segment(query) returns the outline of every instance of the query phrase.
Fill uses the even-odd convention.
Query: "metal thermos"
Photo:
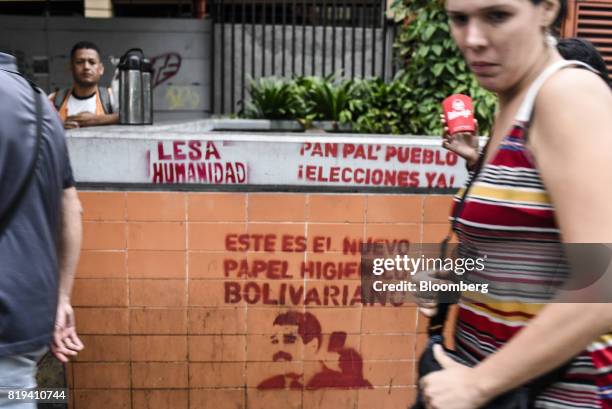
[[[149,125],[153,123],[153,106],[152,83],[152,79],[153,67],[150,61],[146,57],[143,61],[141,69],[142,81],[142,91],[143,119],[143,123]]]
[[[142,50],[136,49],[131,49],[122,57],[118,67],[120,72],[119,97],[119,115],[121,124],[144,124],[143,97],[143,84],[141,72],[142,64],[144,57]]]

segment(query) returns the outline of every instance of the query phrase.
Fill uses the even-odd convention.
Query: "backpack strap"
[[[63,103],[67,97],[71,89],[69,88],[63,88],[57,90],[53,101],[55,107],[57,111],[59,111]]]
[[[32,88],[36,107],[36,141],[33,155],[29,165],[28,172],[16,194],[12,200],[4,213],[0,215],[0,236],[3,234],[5,229],[9,224],[24,198],[33,178],[38,160],[42,140],[43,106],[42,98],[44,98],[43,94],[33,83],[28,80]]]
[[[100,101],[105,113],[108,114],[114,113],[112,107],[111,100],[108,88],[104,87],[98,87],[98,94],[100,98]],[[56,91],[53,101],[55,108],[59,111],[61,107],[68,95],[71,89],[69,88],[63,88]]]
[[[98,87],[99,95],[102,106],[106,114],[110,114],[113,113],[113,110],[110,98],[110,96],[108,88],[104,87]]]

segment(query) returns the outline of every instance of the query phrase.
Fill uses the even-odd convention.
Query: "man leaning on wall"
[[[18,74],[14,57],[0,52],[0,409],[36,409],[36,404],[16,400],[7,388],[14,390],[35,387],[36,363],[50,347],[55,356],[64,363],[84,347],[76,334],[73,310],[71,306],[71,291],[81,243],[81,206],[77,195],[61,123],[41,91]]]
[[[104,73],[104,66],[101,60],[99,48],[93,42],[83,41],[75,44],[71,50],[70,59],[71,70],[73,78],[73,85],[69,88],[60,89],[49,96],[49,98],[55,106],[66,129],[83,127],[118,124],[119,120],[117,105],[111,89],[99,85],[101,78]]]

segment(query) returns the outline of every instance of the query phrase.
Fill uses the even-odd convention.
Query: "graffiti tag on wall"
[[[149,182],[156,184],[196,183],[205,184],[244,184],[248,183],[247,166],[244,162],[224,160],[216,142],[191,140],[193,141],[179,140],[175,141],[158,141],[156,149],[147,151],[148,169]]]
[[[230,253],[259,252],[281,254],[278,258],[227,257],[223,262],[223,273],[226,278],[234,278],[224,283],[224,303],[235,304],[242,302],[252,305],[285,306],[354,306],[362,303],[360,279],[361,265],[358,256],[363,245],[370,247],[379,244],[386,252],[407,251],[411,243],[406,239],[382,239],[370,236],[365,242],[349,237],[342,238],[342,256],[357,256],[351,261],[319,261],[313,256],[296,264],[291,264],[282,254],[307,252],[314,255],[326,253],[337,247],[331,237],[321,236],[307,237],[302,235],[282,234],[257,234],[241,233],[227,235],[225,239],[225,250]],[[317,280],[317,285],[304,285],[304,280]],[[392,305],[402,305],[400,302]]]
[[[200,107],[201,101],[200,95],[194,88],[187,86],[168,86],[165,94],[165,98],[171,110],[186,109],[195,109]]]
[[[316,184],[377,186],[394,187],[408,187],[447,188],[455,186],[455,175],[450,171],[458,165],[458,156],[454,153],[436,148],[413,147],[385,145],[348,144],[326,143],[305,143],[300,150],[300,156],[308,159],[310,163],[302,163],[297,166],[297,178],[306,182],[318,182]],[[314,161],[320,157],[325,160]],[[382,163],[390,166],[380,166]]]
[[[179,71],[181,67],[182,57],[178,53],[172,52],[159,55],[152,58],[151,61],[153,68],[153,87],[155,87],[175,76]]]
[[[224,290],[224,303],[229,306],[244,302],[249,305],[270,306],[311,307],[315,306],[346,307],[362,304],[360,278],[361,270],[360,253],[364,247],[375,248],[380,252],[397,251],[408,251],[411,242],[406,239],[385,239],[370,237],[364,241],[349,237],[342,238],[342,243],[335,243],[333,238],[328,236],[311,236],[276,233],[230,233],[225,236],[225,250],[229,255],[223,260]],[[278,373],[265,376],[256,387],[261,390],[276,389],[296,389],[315,390],[323,388],[372,388],[372,384],[364,377],[362,355],[348,343],[348,333],[330,328],[322,328],[315,309],[304,311],[290,309],[275,315],[269,337],[272,362],[295,362],[308,353],[311,361],[317,362],[317,369],[309,372],[289,367]],[[340,259],[350,258],[354,261],[318,261],[316,255],[322,255],[334,250]],[[283,255],[306,253],[307,257],[299,262]],[[368,305],[385,305],[386,301],[372,300]],[[398,306],[403,304],[394,302],[390,305]]]
[[[464,183],[467,172],[457,155],[439,148],[421,145],[409,146],[362,144],[280,142],[269,142],[242,140],[230,141],[174,140],[158,142],[147,150],[147,182],[158,183],[250,184],[259,185],[316,186],[334,186],[443,189],[460,187]]]

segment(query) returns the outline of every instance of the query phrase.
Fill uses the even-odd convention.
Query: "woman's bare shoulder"
[[[608,104],[612,103],[612,93],[608,85],[595,73],[589,70],[581,68],[565,68],[556,73],[544,83],[538,95],[536,102],[536,107],[541,106],[551,106],[563,109],[571,108],[580,111],[594,104]]]

